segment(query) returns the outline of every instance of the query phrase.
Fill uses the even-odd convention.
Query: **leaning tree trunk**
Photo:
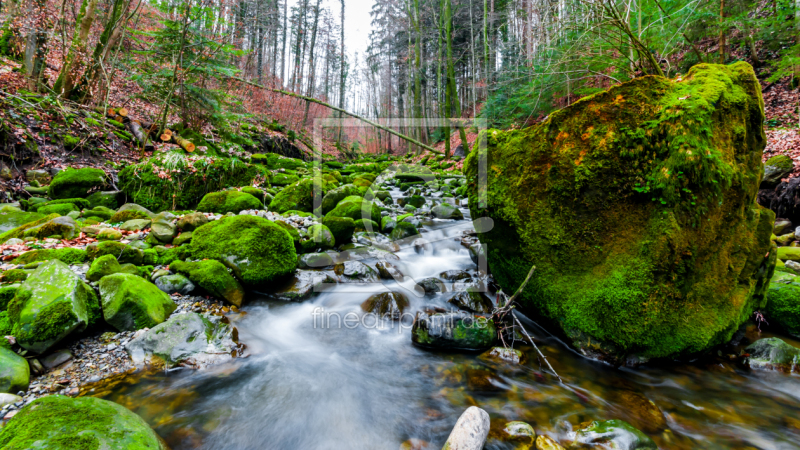
[[[92,25],[96,16],[97,0],[83,0],[80,11],[76,20],[77,28],[67,56],[61,71],[55,83],[53,90],[64,97],[69,98],[74,86],[74,72],[81,65],[82,56],[85,52],[89,33]]]

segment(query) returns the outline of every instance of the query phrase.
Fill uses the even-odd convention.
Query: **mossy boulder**
[[[787,332],[795,336],[800,337],[800,278],[793,274],[780,271],[776,271],[769,285],[767,293],[767,303],[764,311],[770,324],[778,326]]]
[[[17,449],[38,448],[56,450],[90,449],[163,450],[167,448],[156,434],[142,418],[125,408],[113,402],[93,397],[72,398],[59,395],[50,395],[34,401],[25,407],[0,430],[0,449]]]
[[[179,230],[186,231],[192,231],[197,228],[209,222],[208,218],[202,213],[195,212],[195,213],[186,214],[179,219],[176,224]]]
[[[185,262],[177,261],[170,265],[170,269],[180,274],[187,276],[189,280],[212,296],[222,299],[238,307],[242,305],[245,292],[241,285],[234,276],[230,273],[228,268],[219,261],[210,259],[196,262]]]
[[[179,274],[171,274],[167,275],[161,276],[154,280],[155,285],[162,291],[168,294],[174,294],[187,295],[195,291],[196,287],[186,276]]]
[[[36,209],[38,213],[45,214],[58,214],[62,216],[65,216],[74,211],[79,211],[80,209],[75,205],[71,203],[59,203],[55,204],[46,204]]]
[[[80,264],[86,261],[87,257],[87,252],[82,249],[69,247],[57,249],[47,249],[31,250],[22,254],[13,260],[13,264],[28,264],[39,261],[58,260],[70,265]]]
[[[795,373],[800,372],[800,348],[795,347],[780,338],[773,337],[760,339],[748,346],[745,350],[749,356],[747,356],[746,363],[751,369],[760,370],[772,370],[790,373]]]
[[[150,226],[152,221],[148,219],[133,219],[126,221],[119,226],[120,230],[129,231],[137,231],[142,230]]]
[[[86,247],[87,258],[92,261],[101,256],[106,255],[113,255],[121,263],[130,263],[136,265],[142,264],[144,255],[143,250],[131,246],[120,242],[112,241],[103,241],[105,242],[92,243]]]
[[[403,312],[409,305],[408,298],[403,294],[399,292],[386,292],[377,294],[371,296],[361,304],[361,309],[365,312],[377,315],[378,317],[394,320],[399,320]]]
[[[325,214],[325,217],[348,217],[354,220],[367,219],[372,220],[379,223],[381,219],[381,210],[374,202],[368,201],[361,197],[357,196],[349,196],[340,201],[335,208]]]
[[[261,202],[264,202],[267,194],[261,189],[254,187],[250,186],[246,186],[241,188],[241,192],[251,195],[256,198]]]
[[[45,214],[34,212],[24,212],[20,210],[11,210],[0,213],[0,235],[18,227],[38,220],[44,218]]]
[[[96,206],[91,209],[84,209],[82,212],[82,217],[94,217],[99,218],[103,220],[108,220],[114,215],[116,211],[112,209],[102,206]]]
[[[637,450],[657,450],[658,448],[651,438],[625,421],[614,419],[616,420],[594,421],[577,431],[575,437],[575,442],[596,448],[603,448]]]
[[[380,225],[376,222],[369,219],[361,219],[354,222],[356,232],[364,232],[362,231],[371,232],[379,232],[381,229]]]
[[[83,331],[90,322],[91,315],[95,314],[98,307],[94,290],[85,283],[61,261],[51,260],[39,266],[20,287],[15,296],[8,305],[9,320],[13,326],[13,334],[22,347],[35,353],[43,353],[72,333]]]
[[[327,192],[323,198],[321,205],[323,214],[326,214],[337,206],[340,201],[350,196],[360,196],[360,189],[356,186],[352,184],[345,184],[345,185],[338,187]]]
[[[296,175],[288,173],[275,173],[270,178],[270,184],[277,186],[284,186],[289,185],[298,182],[300,178]]]
[[[118,241],[122,239],[123,235],[119,230],[112,228],[104,228],[99,231],[96,237],[98,241],[104,241],[109,240]]]
[[[282,214],[292,210],[296,210],[304,212],[312,212],[315,204],[315,197],[318,203],[322,199],[324,194],[322,185],[314,182],[313,178],[305,178],[286,187],[277,194],[270,203],[269,210]]]
[[[74,238],[78,231],[78,225],[73,218],[65,216],[56,217],[44,223],[27,229],[22,233],[24,237],[32,237],[36,239],[43,239],[52,236],[60,236],[64,239],[70,239]]]
[[[117,212],[108,219],[108,222],[113,223],[124,223],[128,222],[132,220],[150,220],[151,216],[146,213],[142,211],[134,210],[125,210]]]
[[[120,331],[133,331],[143,328],[151,328],[165,321],[176,308],[177,306],[168,295],[153,284],[138,276],[125,273],[118,273],[103,277],[99,283],[99,289],[103,312],[105,321]]]
[[[486,132],[487,149],[471,152],[465,162],[472,218],[492,217],[492,229],[478,227],[480,242],[486,244],[489,268],[504,291],[515,292],[533,265],[537,268],[519,299],[523,310],[559,326],[577,347],[590,354],[616,362],[696,353],[728,341],[739,326],[766,303],[766,289],[775,264],[770,238],[775,214],[755,204],[761,173],[761,157],[765,144],[763,103],[758,81],[747,62],[725,66],[702,64],[694,66],[681,81],[657,77],[642,77],[588,97],[550,115],[546,121],[524,130]],[[478,171],[481,161],[490,168],[486,196],[479,196]]]
[[[79,169],[68,168],[59,172],[50,183],[48,191],[48,196],[53,199],[85,198],[89,196],[89,190],[103,186],[106,182],[106,175],[104,171],[99,169],[85,168]]]
[[[768,159],[764,164],[764,175],[761,182],[761,188],[769,188],[777,186],[780,183],[781,179],[788,177],[791,173],[794,167],[794,161],[787,155],[783,154],[779,154]]]
[[[111,254],[105,254],[95,259],[92,263],[86,274],[87,281],[98,281],[106,276],[118,273],[125,273],[139,276],[140,272],[137,267],[129,263],[121,264],[117,261],[116,256]]]
[[[37,227],[59,216],[54,213],[24,224],[0,234],[0,245],[11,239],[20,239],[25,237],[24,234],[27,230]]]
[[[21,285],[20,283],[15,283],[13,284],[0,286],[0,311],[6,311],[8,303],[13,299],[17,291]]]
[[[307,235],[301,241],[301,246],[305,252],[309,252],[318,249],[325,250],[334,248],[336,244],[336,241],[333,234],[329,228],[322,224],[315,224],[308,228]]]
[[[448,203],[442,203],[432,208],[431,211],[435,218],[442,219],[463,220],[464,218],[463,214],[460,209]]]
[[[348,217],[327,217],[327,216],[322,219],[322,224],[326,226],[333,233],[333,237],[336,241],[337,244],[342,245],[350,242],[356,229],[356,221]]]
[[[389,234],[389,238],[394,241],[399,240],[410,238],[418,235],[419,233],[416,227],[411,223],[402,221],[398,222]]]
[[[27,391],[30,380],[30,369],[27,360],[4,346],[0,346],[0,393],[6,393],[15,394],[20,391]],[[0,339],[3,339],[1,335]]]
[[[204,196],[197,207],[197,211],[221,214],[225,214],[230,212],[238,214],[241,210],[256,210],[262,208],[262,202],[255,197],[247,193],[235,190],[229,190],[217,192],[209,193]]]
[[[155,238],[158,241],[155,243],[171,243],[173,240],[177,232],[177,228],[175,223],[173,223],[175,216],[168,212],[161,212],[154,217],[150,226],[151,230],[149,237]]]
[[[86,199],[89,202],[90,208],[102,207],[114,210],[119,207],[120,191],[98,191],[89,195]]]
[[[22,269],[11,269],[0,273],[0,283],[15,283],[23,281],[27,278],[28,274],[29,273]]]
[[[462,312],[444,313],[431,313],[421,312],[416,315],[412,328],[412,344],[428,349],[441,350],[484,351],[494,346],[496,339],[496,329],[491,318],[486,318]]]
[[[209,223],[195,230],[189,247],[193,257],[199,259],[216,259],[232,269],[235,275],[245,286],[251,288],[268,285],[272,281],[289,275],[296,269],[297,257],[293,240],[289,233],[280,226],[264,218],[246,215],[226,217]]]

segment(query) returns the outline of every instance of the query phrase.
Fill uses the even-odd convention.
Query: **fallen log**
[[[154,147],[153,143],[149,139],[149,134],[144,131],[139,123],[135,121],[130,121],[126,124],[129,130],[134,137],[137,143],[139,148],[142,148],[147,151],[153,151]]]

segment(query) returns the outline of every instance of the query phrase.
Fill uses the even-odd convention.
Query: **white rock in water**
[[[466,409],[458,419],[442,450],[482,450],[486,441],[490,427],[490,421],[488,413],[484,410],[473,406]]]

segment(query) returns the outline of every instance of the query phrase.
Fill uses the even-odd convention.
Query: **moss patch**
[[[233,213],[238,213],[243,210],[257,210],[262,208],[261,202],[255,197],[247,193],[234,190],[228,190],[217,192],[209,193],[204,196],[197,207],[197,211],[220,214]]]
[[[106,173],[99,169],[85,168],[79,169],[68,168],[59,172],[54,178],[49,186],[48,193],[50,198],[57,199],[84,198],[88,196],[91,189],[105,185]]]

